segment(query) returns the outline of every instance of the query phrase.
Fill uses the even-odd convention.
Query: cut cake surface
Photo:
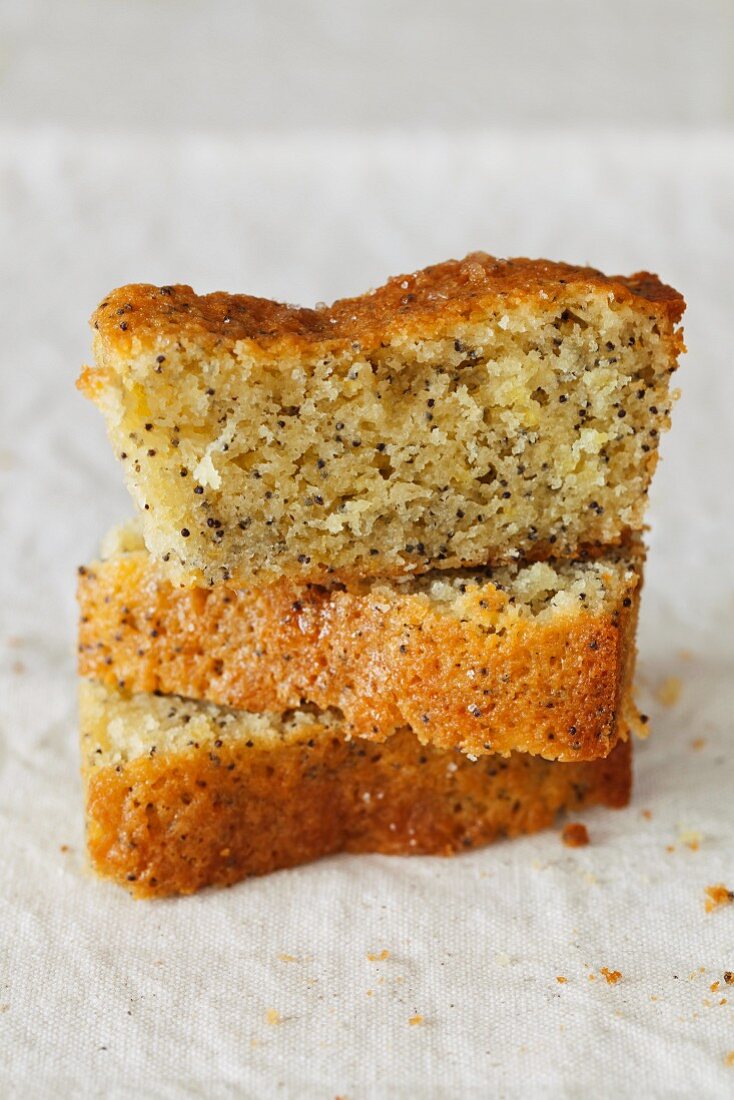
[[[679,323],[685,305],[680,294],[645,272],[628,278],[541,260],[500,260],[478,253],[391,280],[374,292],[311,311],[242,295],[197,295],[187,286],[133,285],[113,291],[94,314],[96,365],[83,371],[79,387],[101,407],[129,488],[142,513],[146,545],[171,576],[201,583],[289,577],[303,581],[393,575],[527,559],[578,556],[623,542],[641,528],[660,435],[670,425],[670,377],[683,347]]]

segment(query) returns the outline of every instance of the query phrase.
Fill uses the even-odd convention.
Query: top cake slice
[[[648,488],[656,464],[660,433],[670,425],[670,378],[683,347],[679,322],[685,306],[681,295],[648,273],[612,278],[592,269],[529,259],[503,260],[478,253],[390,280],[376,292],[307,310],[243,295],[197,295],[187,286],[132,285],[115,290],[93,314],[96,365],[81,372],[80,389],[101,407],[131,492],[142,512],[146,545],[175,578],[201,582],[295,575],[301,580],[395,574],[553,556],[577,557],[623,541],[642,526]]]

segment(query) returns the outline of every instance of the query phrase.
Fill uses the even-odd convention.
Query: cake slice
[[[301,309],[258,298],[217,293],[199,297],[187,286],[132,285],[113,291],[93,315],[96,366],[83,370],[79,387],[101,407],[133,497],[142,511],[146,545],[174,576],[201,583],[291,577],[302,581],[402,574],[556,556],[572,557],[622,542],[641,527],[661,432],[670,425],[670,378],[683,345],[679,323],[685,305],[681,295],[649,274],[609,278],[595,270],[540,260],[501,260],[477,253],[392,280],[376,291],[315,309]]]
[[[549,826],[560,809],[574,811],[596,804],[617,807],[627,804],[631,783],[629,742],[621,742],[606,760],[568,764],[554,763],[524,754],[471,760],[460,753],[422,746],[411,732],[403,729],[378,746],[345,738],[342,720],[332,712],[293,711],[285,716],[246,713],[199,702],[144,694],[130,695],[85,679],[81,683],[81,728],[89,855],[97,872],[122,884],[138,897],[186,894],[208,885],[225,885],[341,851],[395,854],[446,854]]]
[[[524,751],[563,761],[605,757],[634,720],[631,687],[635,653],[635,630],[642,564],[641,547],[584,562],[553,562],[423,574],[419,576],[320,586],[282,580],[266,585],[189,588],[174,585],[147,552],[134,525],[114,530],[106,540],[105,558],[79,570],[79,673],[128,691],[176,694],[252,711],[284,711],[307,704],[340,709],[346,734],[381,742],[403,726],[410,726],[421,742],[474,754]]]

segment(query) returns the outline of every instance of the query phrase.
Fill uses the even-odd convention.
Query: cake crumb
[[[560,984],[566,984],[568,981],[567,977],[563,976],[556,976],[556,981]]]
[[[68,853],[70,849],[68,844],[61,844],[60,847],[60,852],[64,853]]]
[[[730,1050],[726,1055],[724,1061],[726,1066],[734,1066],[734,1050]]]
[[[734,985],[734,972],[730,971],[725,971],[723,976],[725,984],[730,985]]]
[[[611,971],[606,967],[601,967],[599,972],[605,979],[608,984],[612,985],[617,983],[622,977],[621,972],[616,970]]]
[[[702,840],[702,836],[698,831],[686,829],[682,829],[679,833],[679,842],[683,844],[693,851],[698,851]]]
[[[706,899],[705,900],[705,911],[709,913],[721,907],[731,904],[734,899],[734,892],[729,889],[723,884],[719,883],[705,888]]]
[[[682,688],[682,683],[679,677],[673,676],[667,678],[661,683],[656,692],[656,697],[661,704],[667,707],[673,706],[678,700],[680,696]]]
[[[698,737],[693,739],[691,743],[691,748],[695,751],[701,751],[705,747],[706,743],[706,739],[702,737]]]
[[[419,1026],[423,1024],[424,1020],[423,1016],[419,1014],[415,1014],[409,1018],[408,1023],[412,1026]]]
[[[389,958],[390,954],[389,950],[384,949],[378,953],[370,952],[367,953],[367,959],[371,962],[378,962],[387,960]]]
[[[710,986],[710,991],[713,992],[717,992],[721,983],[718,980],[713,982]]]
[[[298,962],[298,958],[290,954],[284,952],[278,954],[278,959],[281,961],[290,963],[294,962]]]
[[[569,822],[564,827],[561,834],[561,838],[564,845],[568,847],[575,848],[585,846],[589,844],[589,837],[587,829],[584,824],[576,822]]]
[[[652,811],[648,809],[644,809],[646,810],[642,810],[642,815],[647,821],[652,820]]]
[[[266,1024],[275,1026],[282,1022],[282,1017],[280,1013],[277,1009],[271,1007],[267,1009],[265,1016]]]

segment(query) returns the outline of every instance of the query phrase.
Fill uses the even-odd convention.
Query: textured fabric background
[[[724,986],[723,971],[734,970],[734,906],[705,913],[704,887],[721,882],[734,889],[734,551],[732,310],[734,306],[734,139],[713,133],[684,138],[566,133],[396,137],[133,137],[7,126],[0,134],[0,555],[0,1095],[5,1096],[404,1098],[483,1097],[722,1097],[734,1095],[734,987]],[[307,303],[359,291],[393,273],[480,247],[502,254],[547,255],[628,272],[648,265],[687,295],[687,355],[676,380],[683,391],[652,494],[650,552],[640,636],[640,702],[651,715],[652,737],[638,746],[634,800],[629,810],[584,814],[593,843],[574,852],[562,846],[556,831],[447,860],[342,857],[190,899],[139,904],[85,871],[76,732],[74,660],[74,567],[95,553],[98,538],[130,509],[98,415],[74,390],[75,375],[90,351],[86,318],[105,291],[125,281],[190,282],[198,289],[240,289]],[[602,966],[623,975],[613,986],[599,973]]]

